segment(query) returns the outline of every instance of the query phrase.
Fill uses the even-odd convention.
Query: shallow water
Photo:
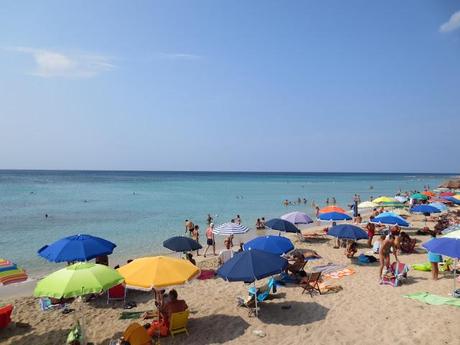
[[[51,171],[0,171],[0,257],[8,258],[27,268],[29,272],[36,273],[56,269],[56,265],[48,263],[35,254],[42,246],[65,236],[78,233],[87,233],[103,237],[118,244],[114,252],[116,258],[120,260],[152,253],[165,252],[161,242],[169,237],[184,234],[184,219],[191,219],[201,227],[201,239],[204,235],[207,213],[213,215],[217,224],[225,222],[239,214],[245,224],[253,228],[256,218],[264,216],[267,220],[295,210],[300,210],[313,214],[312,201],[323,206],[327,197],[335,197],[338,204],[344,207],[351,203],[354,193],[360,194],[362,200],[381,195],[393,195],[399,190],[421,190],[426,185],[434,187],[450,176],[431,174],[349,174],[327,173],[233,173],[187,172],[117,172]],[[295,200],[299,197],[308,199],[307,205],[283,206],[283,199]]]

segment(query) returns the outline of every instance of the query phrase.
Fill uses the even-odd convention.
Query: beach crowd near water
[[[399,191],[392,196],[376,196],[363,201],[356,192],[345,208],[339,206],[334,196],[327,198],[322,205],[303,197],[281,201],[288,212],[291,206],[310,206],[315,216],[313,220],[306,212],[293,211],[272,220],[262,215],[250,221],[251,227],[237,214],[227,222],[216,224],[215,216],[208,214],[200,227],[193,219],[185,219],[182,235],[164,239],[164,246],[172,251],[169,255],[130,259],[124,264],[109,259],[115,244],[100,238],[83,235],[62,239],[57,250],[54,243],[39,249],[39,255],[50,261],[63,263],[60,270],[37,281],[17,282],[26,279],[26,271],[5,260],[0,272],[8,272],[7,267],[16,267],[15,275],[6,287],[16,287],[2,296],[0,344],[103,344],[144,345],[157,343],[170,344],[270,343],[285,344],[373,344],[377,340],[382,343],[417,344],[455,344],[460,338],[458,320],[460,316],[460,290],[455,290],[457,259],[425,248],[426,243],[437,243],[460,233],[460,195],[453,189],[424,186],[419,190]],[[82,245],[84,241],[112,246],[110,252],[99,252],[83,260],[70,256],[74,244]],[[82,281],[85,271],[95,275],[104,284]],[[64,280],[73,274],[77,277],[71,283]],[[66,273],[52,282],[53,274]],[[28,284],[28,289],[21,288],[21,284]],[[96,264],[80,263],[94,260]]]

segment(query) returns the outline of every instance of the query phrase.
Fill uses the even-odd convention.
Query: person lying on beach
[[[353,258],[357,251],[357,245],[356,241],[348,241],[347,247],[345,251],[345,254],[347,258]]]
[[[388,238],[386,239],[384,235],[381,236],[381,241],[382,241],[379,252],[380,265],[379,272],[379,280],[381,279],[383,271],[384,265],[388,271],[390,264],[390,254],[392,250],[395,257],[396,262],[399,262],[397,255],[397,250],[395,246],[395,241],[394,243],[395,238],[394,235],[390,234]]]
[[[295,253],[293,257],[293,263],[289,263],[287,267],[285,272],[292,275],[296,277],[304,277],[306,274],[304,270],[303,271],[305,264],[305,259],[303,254],[299,253]]]

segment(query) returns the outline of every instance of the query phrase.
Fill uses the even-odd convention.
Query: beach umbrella
[[[176,236],[168,239],[163,242],[163,246],[166,248],[176,252],[187,252],[197,250],[202,248],[202,247],[198,242],[193,239],[189,237],[181,236]]]
[[[417,205],[411,208],[410,211],[413,213],[430,213],[428,214],[435,213],[440,213],[441,211],[441,210],[434,206],[421,204],[423,205]]]
[[[393,202],[398,201],[394,198],[393,198],[385,196],[380,196],[382,197],[379,197],[371,201],[377,204],[378,204],[386,202]]]
[[[123,282],[123,277],[115,270],[107,266],[93,263],[76,263],[50,274],[38,282],[34,292],[34,297],[68,298],[82,296],[87,294],[100,293]]]
[[[448,191],[444,191],[446,192],[442,192],[438,195],[442,197],[443,196],[454,196],[455,194],[454,192]]]
[[[28,277],[24,269],[20,268],[14,263],[8,260],[4,259],[0,259],[0,285],[6,285],[25,281]]]
[[[398,195],[399,196],[396,196],[393,198],[399,202],[404,203],[409,199],[407,197]]]
[[[447,234],[454,231],[460,230],[460,224],[455,224],[453,225],[452,225],[443,230],[442,229],[442,234]]]
[[[384,207],[401,208],[405,205],[398,201],[393,201],[391,202],[383,202],[379,204],[379,206]]]
[[[458,199],[459,201],[460,199],[460,194],[457,194],[451,197]]]
[[[460,229],[457,229],[457,230],[449,232],[450,233],[445,234],[442,238],[449,238],[460,239]]]
[[[242,281],[246,283],[254,283],[256,310],[256,316],[258,315],[257,304],[257,290],[255,286],[255,281],[280,273],[285,270],[288,265],[288,261],[278,255],[254,249],[237,253],[217,270],[217,275],[223,279],[231,282],[238,281]]]
[[[53,243],[45,246],[38,250],[38,254],[49,261],[54,262],[64,262],[87,261],[97,257],[111,254],[116,246],[114,243],[98,237],[84,234],[80,234],[78,235],[68,236]]]
[[[358,204],[358,208],[374,208],[378,206],[376,203],[369,201],[365,201]]]
[[[268,220],[265,224],[268,228],[284,232],[299,233],[300,231],[295,225],[288,221],[280,218],[275,218]]]
[[[325,221],[334,221],[349,220],[353,219],[350,216],[344,213],[332,212],[328,212],[330,213],[323,213],[319,215],[319,219]]]
[[[425,195],[420,193],[415,193],[410,196],[410,198],[411,198],[415,200],[428,200],[428,196]]]
[[[278,255],[286,254],[287,253],[294,249],[294,245],[292,243],[288,238],[280,236],[275,236],[269,235],[271,236],[263,236],[257,237],[247,242],[243,246],[244,251],[250,250],[254,250],[254,249],[267,252]]]
[[[334,205],[333,206],[329,206],[325,207],[320,210],[319,209],[319,213],[328,213],[332,212],[343,213],[347,212],[344,209]]]
[[[428,205],[431,206],[438,208],[441,212],[449,210],[448,209],[448,207],[444,204],[440,202],[433,202]]]
[[[457,261],[460,256],[460,234],[457,230],[446,235],[441,238],[434,238],[421,245],[429,251],[433,253],[439,254],[455,258],[454,273],[454,293],[456,290],[456,271],[455,267],[457,266]],[[451,237],[447,237],[450,235]]]
[[[361,239],[368,239],[368,235],[367,234],[364,230],[357,226],[349,224],[340,224],[342,225],[337,225],[330,228],[327,234],[331,236],[336,237],[340,239],[358,240]]]
[[[393,213],[389,212],[386,212],[382,213],[378,216],[372,219],[370,222],[375,224],[392,225],[396,225],[404,227],[408,227],[409,223],[401,217]]]
[[[313,223],[313,221],[306,213],[300,212],[295,211],[295,212],[288,213],[281,216],[281,219],[286,220],[294,224],[306,224]]]
[[[171,286],[181,285],[195,278],[201,272],[198,268],[187,260],[163,256],[157,256],[153,257],[145,257],[136,259],[118,269],[118,271],[125,280],[125,282],[128,287],[146,290],[156,289],[160,289]]]
[[[214,234],[221,235],[232,235],[243,234],[249,231],[250,229],[246,226],[231,222],[228,222],[215,227],[214,226],[213,232]]]
[[[436,195],[434,192],[430,191],[424,191],[420,194],[426,195],[424,196],[432,197]]]
[[[429,201],[430,203],[435,202],[439,202],[445,204],[452,204],[452,202],[448,200],[445,199],[445,197],[433,197],[429,199]]]
[[[442,197],[445,199],[457,205],[459,205],[460,204],[460,200],[454,197]]]

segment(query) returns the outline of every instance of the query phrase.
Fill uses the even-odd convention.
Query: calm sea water
[[[335,197],[339,205],[345,206],[350,203],[355,193],[360,193],[362,200],[381,195],[393,195],[399,190],[423,189],[424,185],[436,186],[450,176],[430,174],[369,174],[309,173],[233,173],[187,172],[104,172],[72,171],[0,171],[0,256],[13,260],[33,273],[37,273],[56,269],[56,265],[48,263],[35,253],[42,246],[65,236],[80,233],[87,233],[103,237],[119,244],[113,254],[120,260],[153,253],[166,252],[161,243],[170,236],[184,234],[184,219],[190,219],[201,226],[201,235],[203,239],[208,212],[214,216],[217,224],[228,221],[239,213],[244,224],[252,227],[257,217],[263,216],[267,219],[297,210],[313,214],[311,202],[323,205],[327,197]],[[299,197],[308,199],[307,205],[283,206],[283,199],[295,200]]]

